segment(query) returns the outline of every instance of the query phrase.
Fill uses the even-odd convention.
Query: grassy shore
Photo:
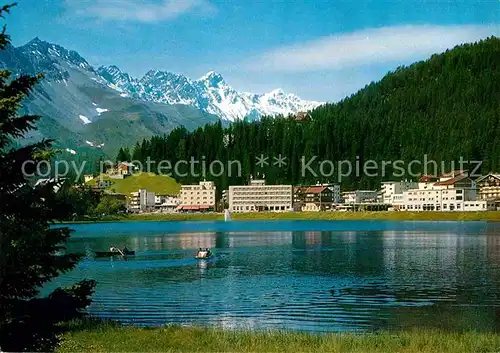
[[[236,213],[232,215],[232,220],[388,220],[401,221],[405,220],[412,221],[500,221],[500,211],[474,212],[381,212],[290,212],[276,213],[270,212],[248,213]],[[121,216],[112,216],[96,219],[87,219],[74,221],[75,223],[82,222],[142,221],[198,221],[223,220],[224,216],[219,213],[152,213],[148,214],[137,214]]]
[[[61,344],[57,351],[61,353],[68,352],[384,352],[405,352],[409,353],[418,352],[491,352],[500,351],[500,336],[492,333],[450,333],[435,331],[407,331],[390,333],[336,334],[310,334],[298,332],[285,332],[277,331],[265,332],[243,331],[229,331],[213,328],[198,328],[173,326],[160,328],[146,328],[124,327],[112,324],[100,324],[73,329],[63,335]]]

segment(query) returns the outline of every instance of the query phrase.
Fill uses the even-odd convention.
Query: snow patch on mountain
[[[94,142],[88,141],[89,140],[85,141],[86,143],[87,144],[92,147],[99,148],[100,148],[104,147],[105,143],[98,144]]]
[[[91,122],[91,120],[90,119],[83,115],[79,115],[79,117],[83,122],[85,124],[90,124]]]
[[[120,92],[122,96],[128,96],[145,101],[170,104],[180,104],[194,106],[206,112],[216,115],[222,119],[232,121],[246,118],[257,119],[264,115],[272,116],[294,114],[300,111],[308,111],[322,104],[321,102],[303,100],[292,94],[286,94],[280,88],[264,94],[241,93],[232,88],[218,72],[210,71],[197,80],[192,80],[182,75],[163,71],[151,70],[139,79],[132,77],[115,66],[102,66],[96,72],[106,81],[108,86]]]
[[[100,108],[95,108],[95,109],[100,117],[101,113],[107,112],[109,111],[108,109]]]

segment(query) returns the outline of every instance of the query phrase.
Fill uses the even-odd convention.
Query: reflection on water
[[[67,246],[70,251],[85,252],[88,256],[76,270],[60,278],[44,290],[49,291],[56,285],[65,285],[86,277],[95,279],[99,282],[90,313],[139,325],[161,325],[166,323],[199,324],[215,324],[224,327],[277,328],[326,331],[390,329],[415,326],[454,329],[500,330],[500,225],[496,223],[472,222],[295,222],[256,222],[126,223],[107,224],[104,228],[87,225],[75,225],[76,232]],[[92,252],[125,245],[136,252],[136,257],[95,259]],[[213,249],[216,255],[214,260],[199,261],[192,258],[199,247]]]

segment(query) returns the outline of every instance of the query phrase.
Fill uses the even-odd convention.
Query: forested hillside
[[[301,175],[301,157],[317,156],[317,162],[327,159],[335,162],[341,160],[360,161],[361,165],[365,160],[388,161],[403,160],[407,163],[414,159],[423,160],[424,155],[439,162],[444,160],[448,169],[451,162],[459,159],[483,161],[482,172],[500,171],[500,40],[493,37],[477,43],[463,45],[407,67],[401,67],[387,74],[380,82],[372,83],[353,95],[340,102],[319,107],[312,111],[310,119],[298,122],[294,117],[262,118],[259,122],[238,121],[225,128],[219,123],[190,132],[179,127],[166,136],[153,138],[136,145],[131,157],[144,161],[148,155],[154,160],[168,159],[174,164],[177,160],[194,158],[201,161],[204,155],[207,163],[217,158],[227,165],[226,160],[241,160],[244,174],[240,177],[206,178],[216,179],[219,189],[226,188],[228,184],[245,183],[250,177],[264,174],[269,183],[287,182],[292,184],[323,182],[337,182],[336,174],[326,177],[315,176],[310,174]],[[391,179],[390,175],[373,177],[353,175],[342,180],[343,189],[375,187],[383,179]],[[255,167],[256,157],[262,154],[270,157],[270,166],[263,168]],[[273,157],[281,154],[287,158],[285,167],[273,166]],[[197,181],[200,177],[181,177],[174,175],[180,182]]]

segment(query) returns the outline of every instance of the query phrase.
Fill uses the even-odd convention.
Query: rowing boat
[[[207,260],[213,257],[215,255],[211,254],[207,256],[195,256],[194,258],[198,260]]]

